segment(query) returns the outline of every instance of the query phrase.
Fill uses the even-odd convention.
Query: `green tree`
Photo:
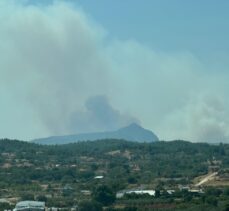
[[[38,195],[36,198],[37,201],[47,202],[47,197],[44,195]]]
[[[207,203],[211,205],[216,206],[218,205],[218,201],[216,197],[212,196],[207,196],[206,201]]]
[[[161,194],[160,195],[160,191],[161,190],[157,189],[155,191],[155,197],[158,198],[159,198]]]
[[[34,195],[31,193],[24,193],[23,195],[22,193],[21,200],[25,201],[23,200],[34,200]]]
[[[229,211],[229,204],[228,202],[225,206],[225,207],[224,211]]]
[[[81,211],[102,211],[103,209],[102,210],[102,205],[99,203],[95,201],[83,201],[79,203],[79,207],[78,210]]]
[[[102,204],[106,206],[111,205],[115,200],[115,194],[112,190],[112,189],[105,185],[104,185],[97,187],[93,192],[93,199]]]
[[[6,210],[11,209],[12,209],[12,206],[10,204],[3,202],[5,203],[0,203],[0,210],[3,210],[8,209]]]

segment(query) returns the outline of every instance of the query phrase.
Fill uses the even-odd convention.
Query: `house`
[[[116,198],[121,198],[126,194],[134,194],[132,193],[140,195],[147,194],[151,196],[155,196],[155,192],[156,194],[155,190],[142,190],[138,189],[134,190],[135,189],[131,190],[126,190],[120,191],[116,193]]]

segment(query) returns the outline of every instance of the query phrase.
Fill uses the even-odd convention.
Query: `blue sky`
[[[18,138],[26,140],[45,136],[118,129],[132,122],[136,122],[153,131],[162,139],[168,140],[177,139],[183,139],[195,141],[228,141],[229,133],[229,104],[227,97],[229,74],[229,44],[228,40],[229,34],[229,2],[225,0],[216,1],[210,0],[194,1],[180,0],[146,0],[142,1],[132,0],[100,0],[96,1],[82,0],[55,1],[35,0],[9,1],[5,0],[0,3],[0,71],[1,75],[0,96],[3,102],[0,114],[4,123],[0,128],[0,137]]]
[[[119,0],[115,1],[108,1],[104,0],[100,1],[96,1],[80,0],[79,3],[84,9],[100,23],[115,37],[126,39],[133,38],[150,45],[159,49],[172,50],[184,50],[188,49],[197,52],[206,52],[210,50],[228,50],[228,42],[225,41],[229,34],[228,10],[229,8],[229,2],[225,0],[217,2],[213,0],[206,0],[200,1],[196,0],[192,1],[174,0],[148,0],[142,1],[134,0],[129,0],[123,1]]]

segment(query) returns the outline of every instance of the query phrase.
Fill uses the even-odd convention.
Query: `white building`
[[[31,201],[22,201],[17,203],[15,208],[14,211],[45,211],[45,202]]]
[[[146,194],[150,195],[151,196],[155,196],[155,190],[123,190],[125,191],[121,191],[116,194],[116,198],[121,198],[126,194],[131,194],[133,193],[141,195]]]

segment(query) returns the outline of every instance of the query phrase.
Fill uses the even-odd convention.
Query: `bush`
[[[99,203],[95,201],[83,201],[79,203],[79,209],[77,210],[82,211],[102,211],[103,209],[102,210],[102,205]]]
[[[22,193],[21,199],[22,201],[29,200],[34,200],[34,195],[31,193],[24,193],[23,195]]]

